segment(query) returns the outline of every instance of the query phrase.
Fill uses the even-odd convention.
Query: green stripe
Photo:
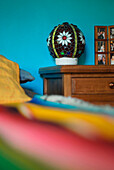
[[[77,34],[74,27],[72,27],[74,26],[70,24],[71,27],[74,33],[75,40],[75,44],[74,51],[72,58],[74,58],[76,54],[77,50]]]
[[[0,138],[0,170],[51,170],[52,168],[47,165],[43,163],[39,160],[35,161],[34,159],[27,155],[23,154],[23,153],[18,151],[13,148],[12,148],[7,144]]]
[[[58,59],[59,57],[59,56],[55,48],[54,40],[55,34],[57,30],[60,25],[56,27],[53,33],[52,38],[52,43],[53,49],[57,57]]]

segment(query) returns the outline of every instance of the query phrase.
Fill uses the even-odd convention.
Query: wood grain
[[[114,86],[109,85],[114,83],[114,66],[95,66],[91,65],[87,66],[78,65],[74,66],[69,65],[71,66],[66,65],[68,66],[59,66],[40,68],[39,71],[40,75],[43,77],[44,81],[44,94],[48,94],[48,95],[52,94],[56,94],[75,97],[94,103],[105,104],[109,104],[114,105]]]

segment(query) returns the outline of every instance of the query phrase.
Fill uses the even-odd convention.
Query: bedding
[[[110,106],[99,106],[88,103],[81,100],[68,97],[58,96],[54,95],[50,96],[46,95],[43,96],[34,94],[30,97],[26,95],[24,91],[20,85],[19,72],[19,67],[17,63],[11,61],[0,55],[0,170],[36,170],[42,169],[46,170],[51,169],[74,170],[113,170],[114,168],[114,108]],[[28,93],[30,94],[30,90]]]
[[[24,91],[26,95],[32,98],[35,96],[33,95],[39,94],[35,92],[31,89],[25,88],[23,86]]]
[[[19,69],[20,75],[19,73],[20,79],[20,83],[24,83],[33,81],[34,80],[36,79],[31,75],[31,73],[25,70],[21,69]]]
[[[1,54],[0,56],[0,104],[11,103],[23,102],[31,100],[31,98],[26,95],[24,91],[20,85],[19,78],[19,65],[16,63],[10,60],[9,60],[3,56]]]
[[[88,109],[81,109],[80,107],[46,100],[45,96],[41,96],[35,95],[31,101],[27,102],[13,104],[9,104],[4,106],[0,105],[0,163],[1,169],[24,169],[22,170],[29,169],[63,169],[90,170],[113,170],[114,168],[114,115],[103,111],[103,107],[101,112]]]

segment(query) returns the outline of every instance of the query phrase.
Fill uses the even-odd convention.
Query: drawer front
[[[113,84],[114,82],[114,78],[108,78],[104,77],[106,78],[72,78],[72,95],[79,94],[114,94],[114,88]]]

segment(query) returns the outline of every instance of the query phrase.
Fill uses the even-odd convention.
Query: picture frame
[[[107,53],[102,54],[100,53],[96,53],[95,56],[96,59],[95,62],[96,65],[107,65]]]
[[[113,52],[114,52],[114,40],[111,40],[110,43],[110,51]]]
[[[96,41],[96,52],[101,53],[107,52],[107,41]]]
[[[108,63],[108,56],[107,52],[108,48],[106,47],[108,47],[107,38],[107,26],[95,26],[94,29],[95,47],[95,65],[107,65]]]
[[[108,26],[108,51],[109,61],[109,65],[114,65],[114,25],[110,26]]]
[[[108,26],[108,39],[111,40],[109,39],[114,39],[114,25],[110,26]]]
[[[114,65],[114,53],[111,53],[110,56],[110,65]]]
[[[107,38],[107,26],[96,26],[94,27],[95,31],[95,39],[98,40],[106,40]]]

